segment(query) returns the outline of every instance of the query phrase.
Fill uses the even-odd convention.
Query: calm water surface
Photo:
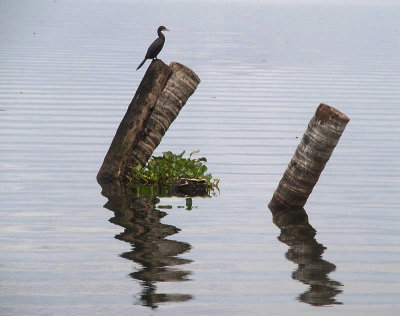
[[[400,164],[400,106],[400,6],[393,2],[342,2],[310,1],[281,3],[277,1],[94,1],[40,1],[4,0],[0,4],[0,302],[0,315],[212,315],[322,315],[393,315],[400,312],[400,228],[399,224]],[[165,47],[159,57],[166,62],[178,61],[195,70],[202,82],[164,138],[156,153],[200,150],[208,159],[209,170],[220,179],[220,195],[210,198],[134,198],[116,188],[98,186],[95,177],[118,125],[145,71],[135,71],[160,24],[170,28]],[[311,224],[293,232],[281,231],[274,223],[267,205],[315,109],[321,101],[334,106],[352,118],[305,208]]]

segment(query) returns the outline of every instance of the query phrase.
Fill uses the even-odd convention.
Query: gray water
[[[44,1],[1,0],[0,5],[0,309],[0,315],[319,315],[393,315],[400,312],[400,244],[399,212],[400,175],[399,158],[400,106],[400,5],[386,1],[248,1],[150,1],[106,0]],[[138,201],[146,205],[133,210],[134,226],[124,226],[125,214],[114,211],[129,210],[119,204],[133,202],[124,194],[103,195],[95,177],[121,119],[149,63],[135,72],[160,24],[170,28],[165,46],[159,57],[165,62],[178,61],[194,70],[202,81],[154,153],[200,150],[200,155],[208,158],[209,171],[220,180],[220,194],[211,198],[193,198],[192,205],[184,198],[172,197]],[[273,221],[267,205],[311,117],[321,101],[335,107],[350,117],[350,122],[305,207],[310,223],[317,233],[310,243],[320,250],[299,262]]]

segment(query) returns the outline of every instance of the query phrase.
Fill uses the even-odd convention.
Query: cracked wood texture
[[[167,130],[189,98],[194,92],[200,82],[199,78],[191,69],[177,62],[173,62],[168,66],[164,64],[161,60],[154,60],[150,65],[118,129],[111,145],[97,176],[97,180],[113,180],[124,181],[128,172],[130,166],[145,165],[162,139]]]
[[[270,210],[274,212],[287,209],[295,209],[303,207],[312,191],[341,136],[346,126],[350,119],[345,115],[336,109],[325,104],[320,104],[317,109],[315,114],[310,121],[301,141],[278,186],[269,205]]]

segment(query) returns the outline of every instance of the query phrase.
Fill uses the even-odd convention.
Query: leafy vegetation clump
[[[207,167],[202,163],[207,161],[205,157],[192,159],[192,155],[197,153],[200,151],[195,151],[190,154],[188,158],[184,158],[185,151],[177,155],[169,151],[164,153],[161,157],[152,156],[145,167],[139,166],[131,167],[131,171],[129,177],[128,177],[131,184],[162,185],[170,185],[179,178],[202,179],[206,180],[207,184],[210,188],[217,187],[219,180],[217,179],[213,179],[211,173],[206,173]]]

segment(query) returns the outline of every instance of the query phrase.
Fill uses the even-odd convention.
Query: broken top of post
[[[310,122],[306,131],[273,196],[268,206],[273,213],[287,209],[293,209],[302,208],[305,204],[320,176],[346,126],[350,119],[345,115],[336,109],[325,104],[320,104]]]

